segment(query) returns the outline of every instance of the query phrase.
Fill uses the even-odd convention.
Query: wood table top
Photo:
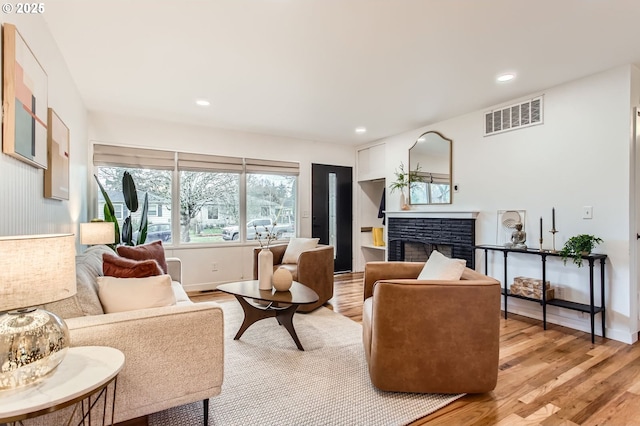
[[[267,290],[259,290],[259,284],[258,280],[250,280],[248,281],[236,282],[218,285],[217,289],[223,292],[243,297],[255,299],[270,302],[274,302],[301,305],[315,303],[319,298],[316,292],[303,284],[293,281],[291,288],[287,291],[276,291],[275,289]]]

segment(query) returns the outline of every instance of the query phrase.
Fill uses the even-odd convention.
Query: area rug
[[[320,308],[310,314],[296,314],[293,320],[295,328],[305,351],[299,351],[285,328],[278,325],[275,318],[269,318],[253,324],[238,341],[232,340],[244,317],[238,302],[222,302],[225,324],[225,352],[224,381],[221,394],[210,399],[210,425],[222,426],[235,425],[404,425],[440,409],[464,395],[422,394],[383,392],[375,389],[370,382],[362,343],[361,325],[326,308]],[[186,426],[201,425],[203,421],[202,403],[198,402],[155,413],[149,417],[149,426]]]

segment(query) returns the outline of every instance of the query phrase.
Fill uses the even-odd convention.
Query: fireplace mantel
[[[430,211],[408,210],[402,211],[384,211],[387,218],[422,218],[445,219],[476,219],[479,213],[478,211]]]

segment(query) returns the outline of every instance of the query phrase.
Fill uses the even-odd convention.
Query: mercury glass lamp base
[[[0,316],[0,390],[14,389],[34,383],[42,379],[54,370],[60,363],[66,354],[69,344],[69,331],[63,320],[56,315],[45,310],[32,308],[16,311],[12,311]]]

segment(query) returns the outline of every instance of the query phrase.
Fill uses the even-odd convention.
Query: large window
[[[210,243],[223,242],[223,229],[226,225],[238,223],[240,210],[239,181],[240,173],[226,173],[199,171],[180,171],[180,222],[181,242],[190,243]],[[217,219],[209,219],[209,213],[213,203],[218,209]]]
[[[137,187],[141,205],[145,192],[149,195],[148,232],[147,242],[159,240],[176,244],[219,243],[254,240],[256,232],[273,231],[281,238],[285,239],[295,235],[296,200],[298,163],[182,153],[110,146],[95,144],[94,149],[94,164],[97,168],[97,175],[112,201],[120,223],[128,216],[122,193],[122,175],[129,170]],[[140,211],[132,216],[135,231],[140,224]],[[103,217],[104,198],[99,194],[99,216]],[[173,193],[172,188],[179,189],[179,195]]]

